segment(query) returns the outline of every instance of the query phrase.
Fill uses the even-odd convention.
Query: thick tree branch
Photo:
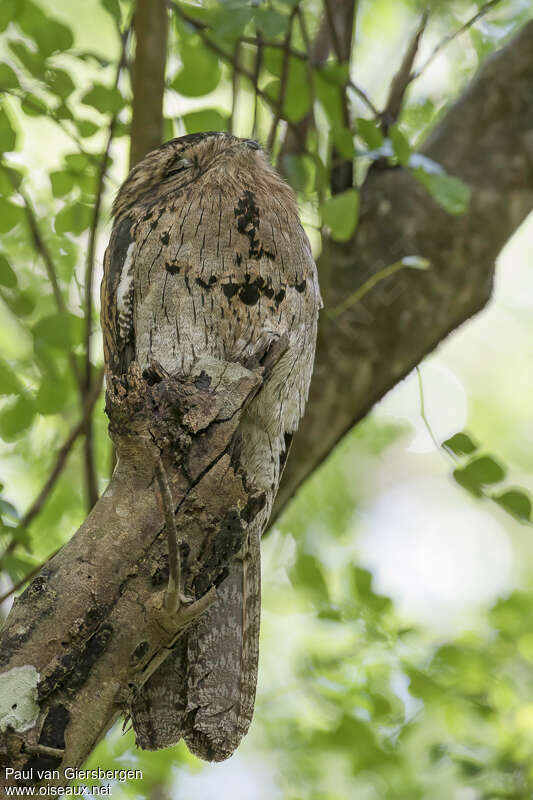
[[[142,377],[135,361],[126,377],[111,378],[106,399],[111,432],[120,459],[109,487],[74,537],[48,562],[11,609],[0,643],[0,695],[13,697],[13,706],[0,708],[0,766],[31,771],[36,782],[38,769],[59,769],[60,779],[45,780],[45,785],[66,785],[63,769],[81,764],[120,711],[127,711],[136,692],[168,654],[179,634],[216,599],[216,585],[224,577],[226,564],[242,547],[247,527],[264,505],[264,493],[258,493],[240,466],[232,441],[246,407],[269,376],[270,363],[252,370],[208,358],[199,361],[189,378],[170,377],[159,368]],[[176,510],[175,525],[184,554],[180,581],[186,594],[175,614],[165,608],[170,558],[165,530],[171,508]],[[162,458],[168,490],[164,510],[155,475]],[[24,783],[5,770],[3,786]],[[285,352],[280,347],[271,354],[274,361]],[[228,536],[228,513],[234,522]]]
[[[322,286],[327,310],[337,307],[373,274],[404,257],[415,255],[427,258],[432,266],[427,272],[404,270],[378,284],[363,300],[332,322],[322,316],[313,383],[305,416],[287,464],[272,518],[276,517],[301,484],[327,456],[338,441],[390,389],[444,338],[487,303],[492,289],[495,260],[508,239],[533,208],[533,23],[529,23],[500,51],[487,60],[480,73],[437,126],[422,152],[468,184],[472,193],[468,213],[455,217],[444,212],[406,169],[371,169],[362,192],[360,226],[353,241],[343,245],[326,240],[319,264],[321,274],[331,275],[330,285]]]

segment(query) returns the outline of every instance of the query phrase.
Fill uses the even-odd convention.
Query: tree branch
[[[160,145],[163,139],[163,101],[167,46],[168,22],[167,3],[163,0],[137,0],[134,16],[134,28],[136,39],[136,47],[135,58],[132,70],[133,104],[132,112],[130,166],[141,160],[147,153]]]
[[[318,268],[333,275],[325,308],[337,308],[375,273],[405,257],[417,255],[430,261],[432,267],[428,271],[403,270],[376,285],[366,297],[333,322],[322,315],[313,381],[304,419],[293,444],[274,509],[274,520],[301,484],[327,456],[340,439],[373,405],[456,327],[484,307],[491,294],[495,261],[503,246],[533,207],[533,141],[530,133],[533,110],[533,22],[529,23],[501,50],[489,59],[459,100],[441,120],[421,152],[444,166],[448,173],[462,179],[471,189],[469,211],[462,216],[451,216],[436,204],[407,169],[371,169],[362,191],[359,227],[352,242],[341,244],[325,240]]]
[[[180,633],[215,600],[217,582],[223,577],[227,563],[241,549],[249,525],[264,505],[264,494],[254,490],[253,477],[243,472],[232,442],[244,411],[269,376],[272,365],[286,350],[278,344],[263,365],[253,370],[208,358],[199,361],[190,376],[144,380],[135,361],[126,375],[110,379],[107,396],[110,431],[120,457],[110,485],[74,537],[48,562],[12,607],[0,640],[0,691],[13,691],[13,705],[7,719],[0,719],[0,766],[29,770],[38,747],[41,769],[59,769],[60,779],[45,780],[46,785],[66,785],[65,768],[80,765],[122,709],[127,711],[137,691],[167,655]],[[182,540],[186,554],[180,578],[191,603],[182,603],[174,615],[164,608],[169,564],[165,521],[176,506],[174,525]],[[166,488],[173,498],[165,516],[156,491],[155,472],[160,459],[165,461]],[[230,512],[239,536],[227,539],[227,516]],[[32,720],[12,714],[19,706],[25,712],[30,704]],[[4,778],[4,785],[20,785],[15,774]],[[22,668],[28,681],[15,682]],[[62,752],[44,752],[43,747]]]

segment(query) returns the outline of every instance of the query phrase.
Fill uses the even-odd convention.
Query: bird
[[[260,539],[266,528],[292,438],[305,409],[313,367],[319,309],[322,305],[316,267],[308,238],[302,226],[294,192],[271,165],[266,153],[257,141],[211,130],[172,139],[151,152],[131,170],[112,204],[113,226],[105,256],[101,295],[101,313],[107,374],[122,376],[134,360],[143,370],[156,361],[170,374],[187,374],[203,356],[245,364],[284,336],[288,347],[269,378],[247,408],[237,430],[240,463],[266,501],[248,529],[246,542],[227,567],[227,575],[218,587],[216,602],[178,640],[172,652],[132,700],[130,714],[138,746],[150,750],[170,747],[183,738],[191,752],[210,762],[230,757],[247,731],[253,715],[257,679],[260,615]]]

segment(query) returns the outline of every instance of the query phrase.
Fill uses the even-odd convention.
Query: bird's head
[[[270,166],[260,146],[255,140],[239,138],[231,134],[211,131],[186,135],[171,140],[146,155],[138,164],[133,167],[118,193],[113,205],[112,213],[117,220],[135,205],[147,202],[162,192],[179,191],[198,179],[208,171],[212,171],[214,179],[218,175],[221,181],[227,180],[229,175],[241,172],[254,174],[265,171],[279,180],[278,176]]]

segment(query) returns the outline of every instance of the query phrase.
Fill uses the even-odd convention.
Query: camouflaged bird
[[[206,760],[221,760],[232,754],[249,727],[253,712],[257,673],[260,612],[260,538],[268,520],[291,439],[304,410],[313,364],[320,297],[316,269],[308,240],[300,222],[293,192],[273,169],[257,142],[209,131],[173,139],[147,155],[130,173],[120,190],[113,206],[114,226],[105,259],[102,287],[102,316],[106,365],[110,374],[124,374],[134,358],[143,369],[155,360],[170,374],[187,373],[201,356],[245,364],[285,334],[289,346],[270,378],[248,408],[238,428],[240,463],[256,487],[266,494],[266,504],[248,528],[248,541],[229,565],[228,574],[218,588],[216,603],[179,639],[173,651],[142,688],[132,704],[131,716],[138,743],[144,750],[169,747],[183,737],[191,751]]]

